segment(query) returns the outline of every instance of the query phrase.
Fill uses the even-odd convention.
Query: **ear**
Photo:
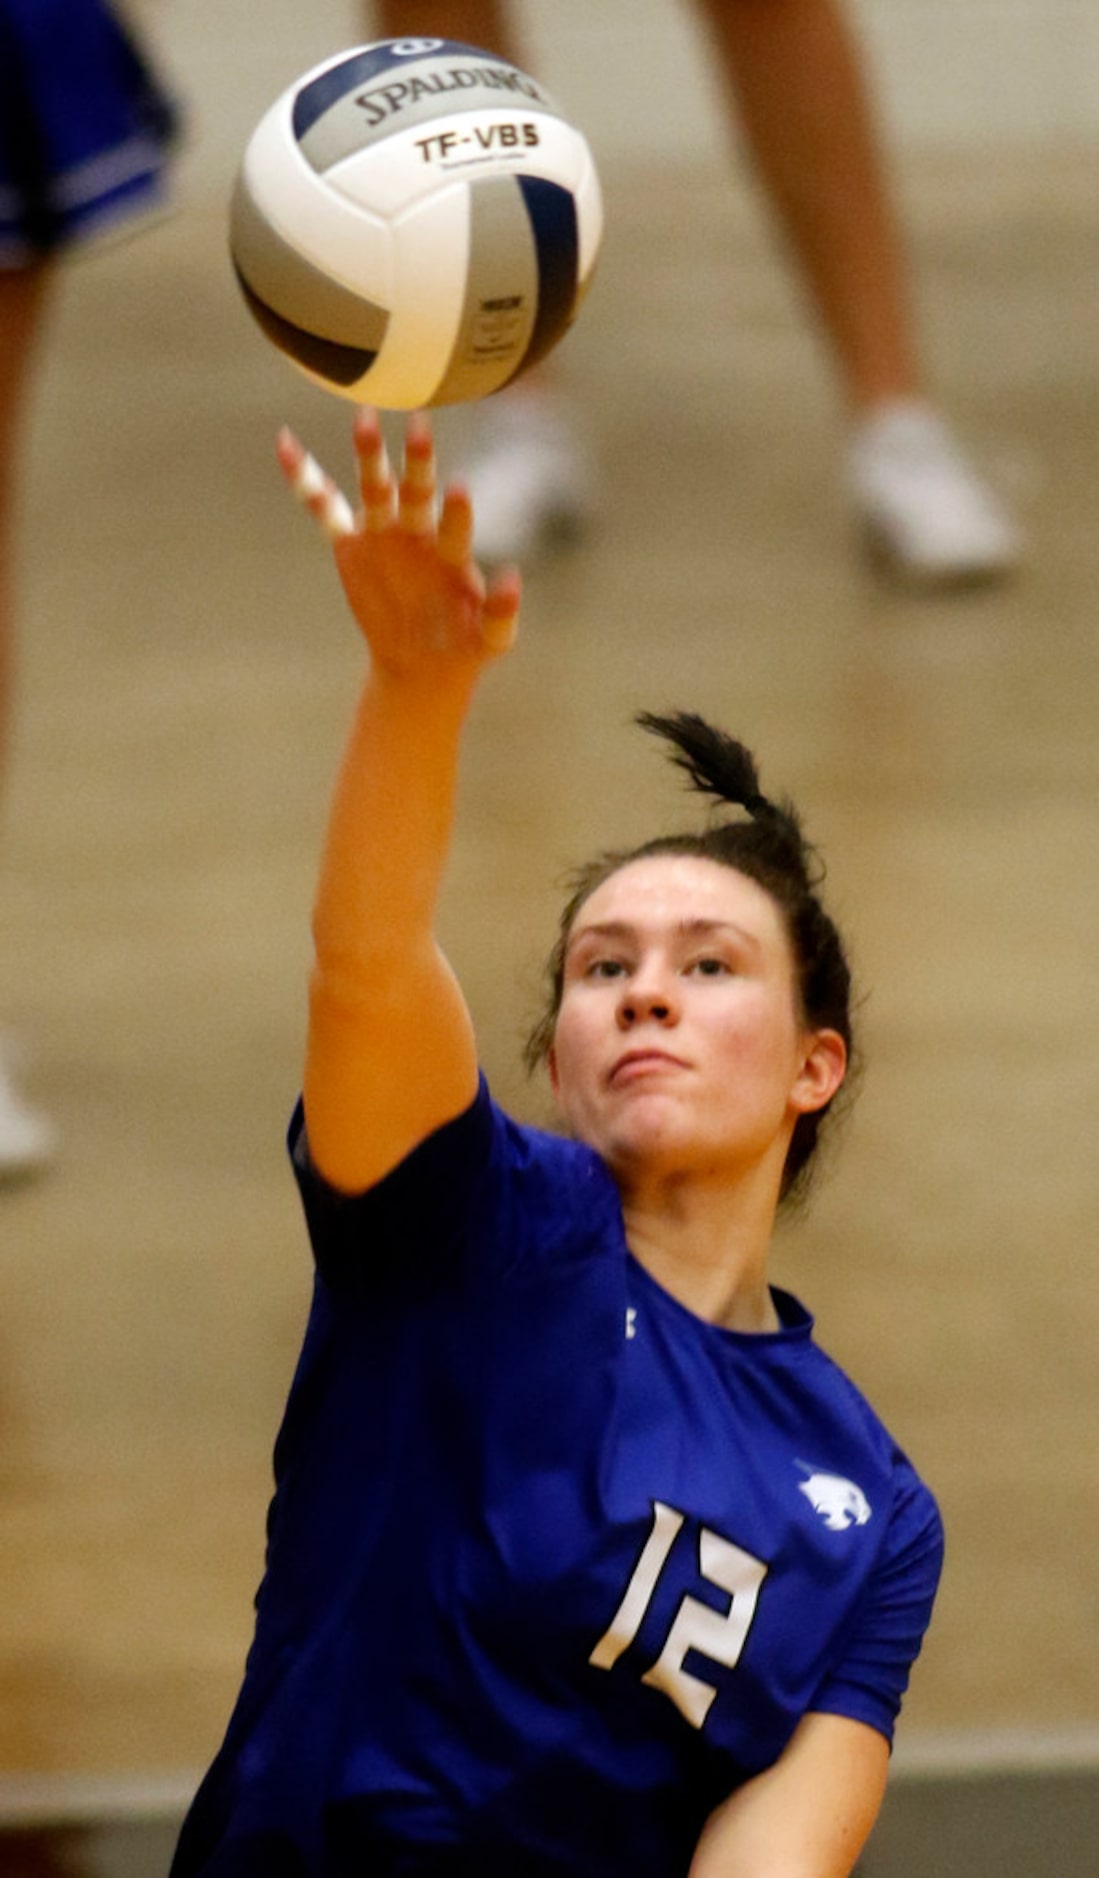
[[[560,1100],[560,1082],[555,1048],[551,1045],[546,1054],[545,1060],[551,1091],[558,1104]]]
[[[823,1029],[809,1033],[804,1061],[791,1093],[791,1103],[796,1113],[812,1113],[824,1108],[831,1101],[843,1082],[847,1066],[847,1048],[841,1035],[833,1029]]]

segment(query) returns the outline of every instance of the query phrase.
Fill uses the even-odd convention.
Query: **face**
[[[734,1179],[764,1162],[780,1173],[798,1114],[824,1106],[842,1081],[846,1052],[837,1032],[807,1030],[799,1014],[793,957],[781,912],[766,890],[733,869],[699,856],[663,855],[628,863],[595,890],[578,913],[567,947],[562,998],[549,1063],[555,1097],[572,1134],[594,1148],[620,1178],[698,1174]]]

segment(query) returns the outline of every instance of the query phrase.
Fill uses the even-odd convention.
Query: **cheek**
[[[566,1000],[559,1012],[547,1061],[552,1092],[559,1106],[565,1109],[585,1079],[585,1069],[590,1060],[592,1047],[585,1024],[573,1005]]]
[[[748,1073],[784,1081],[793,1078],[799,1061],[798,1040],[799,1034],[794,1015],[784,1002],[780,1003],[769,997],[763,997],[730,1012],[722,1030],[721,1047],[723,1053]]]

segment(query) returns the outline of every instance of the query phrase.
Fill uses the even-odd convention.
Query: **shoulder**
[[[811,1363],[811,1387],[828,1413],[820,1418],[822,1427],[830,1421],[838,1436],[837,1456],[847,1455],[846,1461],[833,1469],[826,1465],[808,1476],[802,1488],[811,1501],[815,1496],[823,1515],[834,1505],[836,1518],[843,1517],[841,1504],[848,1495],[854,1516],[860,1511],[855,1500],[864,1490],[876,1513],[885,1512],[887,1516],[879,1525],[880,1560],[905,1555],[911,1563],[920,1558],[937,1584],[943,1553],[943,1527],[937,1499],[888,1425],[844,1368],[813,1340],[804,1346]]]
[[[289,1129],[288,1146],[317,1258],[329,1253],[382,1253],[387,1245],[438,1249],[461,1242],[486,1263],[508,1264],[536,1252],[582,1250],[620,1217],[616,1190],[601,1159],[582,1144],[515,1120],[494,1101],[483,1075],[472,1105],[424,1140],[376,1186],[359,1195],[344,1196],[327,1186],[310,1161],[302,1107],[299,1102]]]
[[[299,1098],[288,1127],[287,1147],[298,1184],[328,1195],[331,1206],[357,1207],[365,1202],[379,1206],[396,1201],[406,1206],[444,1180],[452,1191],[482,1183],[508,1181],[531,1192],[591,1194],[611,1184],[604,1165],[593,1151],[570,1139],[512,1119],[492,1098],[485,1076],[481,1075],[475,1099],[465,1110],[421,1141],[381,1182],[360,1194],[345,1195],[328,1186],[311,1161],[303,1104]]]
[[[936,1498],[886,1424],[839,1365],[818,1352],[829,1373],[828,1389],[833,1400],[846,1400],[849,1423],[855,1437],[851,1470],[809,1478],[801,1486],[826,1527],[835,1533],[852,1524],[861,1526],[870,1540],[865,1577],[841,1656],[814,1698],[813,1707],[867,1723],[890,1739],[912,1666],[921,1649],[939,1587],[944,1557],[943,1525]]]
[[[606,1167],[598,1155],[584,1144],[541,1128],[520,1124],[493,1106],[494,1127],[492,1149],[486,1163],[483,1187],[490,1202],[541,1221],[547,1240],[563,1243],[584,1239],[621,1217],[617,1190]]]
[[[880,1602],[897,1614],[905,1607],[915,1616],[920,1635],[926,1625],[941,1576],[944,1554],[943,1522],[936,1497],[888,1426],[844,1371],[833,1365],[864,1429],[867,1442],[877,1454],[888,1484],[887,1517],[880,1531],[874,1578]]]

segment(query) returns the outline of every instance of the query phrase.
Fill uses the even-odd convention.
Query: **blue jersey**
[[[775,1762],[806,1712],[835,1712],[889,1734],[931,1610],[942,1557],[936,1504],[860,1393],[813,1341],[811,1320],[793,1298],[775,1292],[782,1329],[757,1336],[726,1331],[694,1317],[652,1280],[628,1251],[616,1186],[594,1152],[508,1121],[482,1089],[474,1105],[365,1196],[339,1199],[310,1170],[298,1119],[291,1133],[317,1264],[313,1312],[278,1443],[267,1562],[245,1682],[223,1749],[199,1793],[181,1839],[173,1878],[341,1877],[680,1878],[709,1811],[737,1785]]]
[[[178,129],[178,113],[151,68],[146,53],[106,0],[0,0],[0,267],[18,267],[146,213],[161,203],[166,163]]]

